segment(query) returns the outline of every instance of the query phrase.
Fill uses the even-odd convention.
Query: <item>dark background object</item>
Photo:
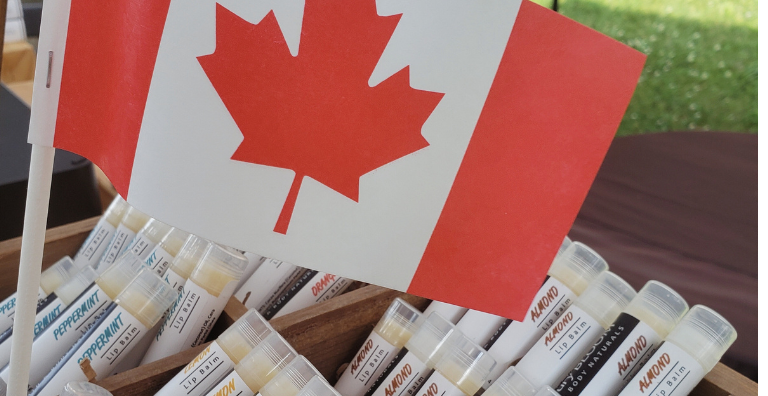
[[[41,21],[41,16],[43,4],[42,2],[36,2],[32,3],[22,3],[24,18],[27,35],[35,37],[39,36],[39,33]]]
[[[27,134],[29,123],[30,109],[4,86],[0,83],[0,241],[20,236],[22,231],[31,149],[31,145],[27,143]],[[91,162],[84,158],[63,150],[57,150],[55,160],[47,227],[54,227],[101,214],[100,200]]]

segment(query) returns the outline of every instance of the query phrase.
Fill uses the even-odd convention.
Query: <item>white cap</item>
[[[255,309],[251,308],[217,338],[217,342],[221,347],[233,360],[236,365],[239,361],[259,344],[270,334],[274,331],[271,326]]]
[[[299,356],[295,358],[270,380],[259,392],[263,396],[295,396],[313,377],[323,377],[312,364],[303,356]]]
[[[41,277],[40,286],[48,295],[78,272],[80,268],[77,267],[69,256],[64,256],[41,273]]]
[[[142,227],[142,229],[138,232],[143,235],[152,242],[156,244],[160,242],[162,238],[168,234],[171,231],[172,227],[156,219],[152,218]]]
[[[123,224],[133,232],[138,233],[151,218],[147,215],[137,209],[131,206],[126,212],[121,221],[122,225]]]
[[[225,288],[228,283],[234,280],[239,280],[248,264],[247,258],[241,253],[231,248],[211,243],[200,261],[190,275],[189,280],[204,288],[216,297]]]
[[[614,273],[607,271],[599,276],[573,303],[586,312],[599,323],[606,330],[609,326],[628,305],[637,294],[633,288],[625,281],[620,277]]]
[[[626,308],[625,312],[649,325],[663,340],[668,334],[675,327],[688,310],[688,305],[684,299],[670,287],[658,281],[653,280],[646,283]]]
[[[200,262],[211,242],[195,235],[190,234],[183,245],[179,252],[174,258],[171,263],[170,268],[179,275],[187,279],[195,268]]]
[[[446,343],[445,350],[441,358],[435,366],[435,370],[439,372],[468,396],[474,395],[482,386],[496,364],[495,359],[486,351],[458,330],[454,330]]]
[[[79,272],[60,286],[55,291],[56,295],[67,305],[71,303],[98,278],[98,274],[91,266],[86,266]]]
[[[374,331],[396,347],[402,347],[417,329],[417,322],[421,316],[421,312],[400,298],[395,298],[380,320],[374,328]]]
[[[246,382],[253,392],[258,392],[279,372],[298,355],[286,340],[278,332],[273,332],[268,336],[250,352],[236,365],[235,370]]]
[[[666,341],[677,345],[700,363],[706,372],[712,370],[722,356],[737,338],[737,333],[734,327],[724,318],[712,309],[702,305],[695,305],[682,319],[678,325],[667,337]]]
[[[189,236],[191,234],[187,232],[174,227],[172,227],[160,241],[158,245],[162,247],[166,252],[175,257],[179,252]]]
[[[515,367],[510,367],[482,394],[488,396],[532,396],[536,394],[536,389],[522,374],[517,371]]]
[[[318,375],[309,380],[305,386],[295,395],[297,396],[341,396],[323,377]]]
[[[129,251],[125,251],[119,258],[100,275],[96,282],[113,301],[117,296],[139,273],[142,269],[147,268],[143,260],[133,253]]]
[[[174,289],[170,285],[148,268],[144,268],[134,279],[115,299],[115,303],[124,308],[140,321],[148,328],[152,328],[163,316],[173,303],[178,297],[178,291]]]
[[[424,317],[428,317],[432,312],[437,312],[446,319],[455,324],[458,322],[467,311],[469,309],[462,307],[444,302],[436,301],[432,301],[426,309],[423,314]]]
[[[88,382],[80,381],[73,381],[66,384],[63,389],[59,394],[59,396],[113,396],[110,392],[103,388],[94,384]]]
[[[548,273],[555,278],[564,284],[575,293],[579,295],[602,273],[608,270],[608,265],[604,259],[592,249],[580,242],[573,242],[567,247],[563,253],[556,257]]]
[[[405,345],[406,348],[431,369],[434,368],[435,364],[441,357],[444,349],[442,347],[455,326],[435,311],[426,318],[418,329]]]

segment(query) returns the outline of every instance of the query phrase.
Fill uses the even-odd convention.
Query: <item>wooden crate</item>
[[[380,287],[370,285],[352,291],[311,307],[272,320],[271,324],[294,346],[297,351],[307,357],[332,384],[335,380],[338,369],[350,360],[394,298],[401,297],[421,310],[427,306],[429,300]],[[195,348],[108,378],[99,383],[117,396],[152,395],[206,346],[202,345]],[[757,395],[757,384],[722,364],[718,364],[693,391],[690,395],[701,396],[748,396]],[[73,255],[98,220],[95,218],[48,230],[44,258],[44,266],[50,265],[65,254]],[[0,296],[7,296],[15,290],[20,242],[19,238],[0,243],[0,264],[4,270],[0,273]],[[231,299],[212,334],[213,338],[247,310],[236,299]]]

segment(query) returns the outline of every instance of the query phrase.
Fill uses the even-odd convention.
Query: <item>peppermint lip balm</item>
[[[516,366],[517,370],[537,388],[559,384],[561,380],[576,364],[626,307],[636,294],[635,290],[616,274],[606,271],[601,274],[573,303],[534,345]]]
[[[214,244],[210,244],[199,264],[195,268],[183,288],[175,311],[167,315],[163,324],[144,357],[141,364],[146,364],[188,349],[203,343],[234,291],[236,285],[247,263],[247,259],[240,252]]]
[[[149,253],[145,259],[146,265],[156,273],[162,277],[175,257],[179,253],[190,234],[182,230],[176,228],[172,228],[157,244]]]
[[[86,266],[93,266],[97,264],[115,233],[125,212],[131,207],[118,194],[111,203],[78,251],[74,258],[75,265],[79,268]]]
[[[127,248],[137,234],[150,219],[149,216],[130,206],[121,219],[114,234],[95,267],[96,271],[100,273],[107,269]]]
[[[227,394],[244,396],[256,394],[285,367],[290,363],[298,359],[296,351],[277,332],[273,332],[249,353],[235,366],[234,371],[218,383],[207,395],[213,396]]]
[[[135,254],[142,259],[146,259],[149,254],[160,241],[164,237],[171,231],[172,227],[152,217],[140,230],[132,241],[128,248]]]
[[[506,371],[503,372],[483,394],[486,396],[533,396],[537,394],[536,388],[513,367],[509,367]]]
[[[308,270],[297,281],[294,285],[290,288],[270,306],[264,312],[264,317],[270,319],[279,317],[327,300],[336,296],[344,292],[353,283],[349,279],[326,273],[312,270]]]
[[[144,269],[136,277],[117,297],[114,304],[104,314],[56,365],[40,384],[35,387],[31,394],[37,396],[56,396],[65,384],[74,380],[86,381],[89,379],[80,367],[85,360],[96,375],[96,379],[100,380],[110,374],[112,370],[146,334],[148,329],[152,328],[176,298],[177,292],[149,269]]]
[[[468,310],[469,309],[455,305],[443,302],[437,301],[432,301],[426,309],[423,314],[424,317],[428,317],[434,312],[438,313],[443,317],[455,325],[461,319]]]
[[[188,396],[195,396],[204,395],[234,369],[244,357],[274,331],[265,319],[252,308],[247,312],[225,331],[166,384],[156,395],[169,396],[183,395]]]
[[[398,350],[406,344],[416,329],[418,320],[421,316],[421,312],[400,298],[396,298],[389,307],[347,367],[335,385],[335,389],[344,396],[363,396],[393,359]]]
[[[267,383],[260,389],[259,394],[262,396],[295,396],[314,378],[323,378],[314,366],[303,356],[298,356],[279,372]]]
[[[307,270],[283,261],[267,258],[254,272],[238,289],[235,294],[235,298],[242,302],[247,308],[254,308],[261,313],[274,302],[275,299],[281,295],[283,291],[295,283]]]
[[[421,386],[434,369],[435,363],[443,356],[445,342],[454,330],[454,325],[449,321],[443,318],[439,313],[433,312],[422,324],[401,350],[395,356],[370,389],[366,392],[365,396],[409,396],[414,394]]]
[[[505,369],[519,360],[565,311],[578,296],[602,273],[608,270],[608,264],[594,251],[580,242],[572,242],[566,237],[567,248],[555,258],[543,284],[535,296],[523,322],[505,320],[484,347],[498,362],[486,383],[487,388]]]
[[[588,395],[593,396],[616,396],[635,375],[638,370],[660,345],[662,341],[677,324],[688,310],[688,306],[684,299],[672,289],[657,281],[649,281],[589,351],[555,389],[562,396]]]
[[[737,334],[733,326],[714,310],[702,305],[695,305],[671,332],[661,346],[640,370],[619,395],[624,396],[687,396],[704,376],[711,371],[736,338]]]
[[[481,389],[492,369],[496,364],[495,360],[481,347],[475,343],[467,336],[456,330],[451,335],[446,345],[446,349],[442,356],[435,366],[435,370],[424,383],[417,393],[418,396],[430,396],[434,395],[447,396],[473,396]]]

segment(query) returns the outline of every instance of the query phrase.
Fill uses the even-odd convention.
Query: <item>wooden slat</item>
[[[738,396],[756,396],[758,387],[756,383],[744,376],[719,362],[712,371],[710,371],[695,389],[691,393],[691,395],[698,396],[725,396],[729,395]]]

